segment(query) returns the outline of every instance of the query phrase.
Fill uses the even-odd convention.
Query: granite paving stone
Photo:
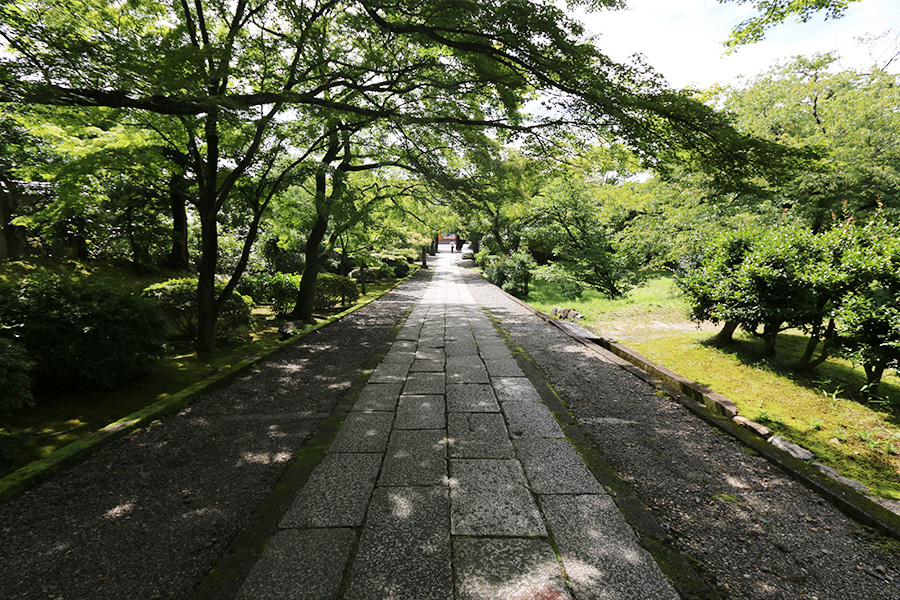
[[[397,339],[392,343],[391,348],[392,351],[405,352],[415,352],[417,345],[417,341],[414,339],[410,340],[402,339]]]
[[[450,459],[451,488],[451,530],[454,535],[493,536],[515,536],[522,537],[545,536],[546,530],[541,516],[529,490],[520,463],[515,460]]]
[[[411,363],[388,363],[382,362],[374,371],[368,380],[368,383],[401,383],[406,379]]]
[[[549,495],[540,497],[540,504],[562,558],[562,562],[577,598],[581,600],[678,600],[679,597],[648,552],[642,547],[610,497],[606,495]]]
[[[499,402],[542,402],[541,398],[534,386],[527,378],[521,377],[492,377],[491,382],[496,392]]]
[[[352,410],[357,411],[391,411],[395,409],[403,384],[401,383],[387,383],[381,384],[367,383],[363,388]]]
[[[391,350],[386,354],[382,360],[382,364],[400,364],[411,365],[416,356],[415,352],[405,351],[397,351]]]
[[[517,455],[523,466],[533,491],[540,494],[603,494],[603,489],[567,439],[524,438],[515,440]]]
[[[378,486],[426,486],[446,484],[447,480],[446,445],[446,432],[442,430],[393,430],[384,462],[381,475],[378,481]]]
[[[440,372],[444,371],[445,365],[443,360],[439,359],[417,359],[411,364],[410,372]]]
[[[349,412],[344,422],[327,451],[328,453],[341,452],[385,452],[394,416],[392,412],[380,412]]]
[[[445,374],[441,372],[436,373],[432,372],[415,372],[408,375],[403,390],[403,394],[445,394]]]
[[[500,405],[505,416],[511,437],[516,438],[563,438],[564,434],[555,418],[546,406],[540,403],[528,402],[505,402]]]
[[[444,396],[439,395],[405,395],[400,396],[394,423],[394,429],[440,429],[446,427],[445,406]]]
[[[449,384],[447,388],[447,398],[448,412],[499,412],[500,408],[493,389],[490,385],[482,384]]]
[[[350,529],[308,529],[280,531],[271,539],[237,594],[238,600],[331,600],[337,598],[343,576],[343,571],[356,538],[356,533]]]
[[[515,458],[515,451],[510,439],[503,417],[500,413],[459,413],[453,412],[448,414],[448,446],[449,456],[453,458]]]
[[[503,343],[499,343],[497,344],[489,344],[479,345],[478,352],[483,358],[506,358],[510,356],[510,351]]]
[[[445,351],[448,357],[452,356],[469,355],[477,354],[477,347],[474,342],[466,342],[450,341],[445,344]]]
[[[479,366],[467,368],[463,367],[452,368],[448,366],[446,369],[446,376],[448,384],[490,384],[490,379],[487,370],[483,364]],[[448,356],[448,362],[454,356]]]
[[[443,348],[419,348],[415,354],[415,359],[432,360],[438,360],[443,361],[445,358],[445,353]]]
[[[354,527],[362,525],[369,499],[378,477],[383,455],[374,453],[336,453],[327,455],[313,472],[280,523],[281,528],[299,527],[308,528],[339,527]]]
[[[508,377],[521,378],[525,375],[516,361],[511,358],[501,358],[497,359],[491,358],[485,358],[484,363],[490,376],[494,378]]]
[[[366,526],[361,535],[359,546],[351,573],[351,585],[345,597],[349,600],[383,600],[388,599],[447,600],[453,597],[453,583],[451,565],[451,545],[449,527],[449,499],[446,487],[412,487],[408,488],[378,487],[373,494]]]
[[[457,600],[523,600],[528,599],[571,600],[558,560],[552,547],[545,541],[533,539],[507,538],[489,539],[455,538],[453,545]]]

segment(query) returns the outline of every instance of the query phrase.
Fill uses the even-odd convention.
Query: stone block
[[[533,402],[503,402],[501,407],[506,419],[511,438],[561,438],[565,437],[554,416],[544,404]]]
[[[459,413],[453,412],[448,415],[448,446],[449,456],[453,458],[514,458],[515,452],[512,444],[502,415],[495,412],[469,413]]]
[[[399,400],[394,425],[394,429],[443,429],[446,425],[444,396],[438,395],[402,395]]]
[[[451,530],[454,535],[534,537],[547,535],[543,521],[527,485],[520,463],[514,460],[485,460],[451,459],[450,464],[451,486]]]
[[[474,539],[456,538],[453,543],[457,600],[523,600],[528,599],[571,600],[554,549],[546,541],[531,539],[503,538],[497,539]]]
[[[350,412],[329,448],[327,453],[342,452],[357,452],[370,453],[385,452],[394,416],[393,412]]]
[[[450,384],[447,390],[448,412],[498,412],[500,408],[493,389],[491,385],[483,384]]]
[[[520,439],[515,442],[518,457],[523,466],[533,491],[540,494],[603,494],[603,489],[567,439]]]
[[[379,486],[399,486],[440,485],[447,483],[446,444],[446,433],[442,430],[393,430],[378,483]]]

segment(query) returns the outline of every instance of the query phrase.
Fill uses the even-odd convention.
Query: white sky
[[[591,33],[600,34],[598,44],[601,50],[616,61],[625,62],[631,54],[639,53],[676,88],[691,86],[705,88],[717,83],[736,83],[740,76],[753,76],[766,70],[778,60],[818,52],[836,51],[842,57],[841,66],[866,68],[875,63],[867,47],[857,42],[857,37],[891,31],[890,40],[900,34],[900,0],[863,0],[850,6],[842,19],[825,21],[821,16],[802,24],[791,20],[769,30],[764,41],[741,47],[726,57],[723,43],[734,26],[753,14],[752,8],[734,3],[721,4],[716,0],[627,0],[628,10],[576,15]],[[893,62],[890,70],[896,72],[900,65],[900,60]],[[889,45],[883,42],[879,51],[884,52]]]

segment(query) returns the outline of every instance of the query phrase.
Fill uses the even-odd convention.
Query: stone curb
[[[58,449],[45,458],[34,461],[0,479],[0,502],[4,502],[78,460],[98,450],[103,446],[154,421],[182,410],[199,398],[203,393],[211,391],[244,373],[258,362],[275,354],[296,343],[307,335],[337,321],[385,295],[419,271],[416,270],[378,295],[330,317],[281,342],[277,346],[258,355],[242,360],[227,369],[128,415],[78,440]]]
[[[900,516],[867,497],[850,485],[829,476],[814,466],[797,458],[787,451],[775,446],[757,433],[755,429],[731,420],[737,416],[737,407],[728,398],[651,361],[633,349],[602,337],[581,326],[552,317],[504,291],[500,290],[512,300],[610,361],[617,364],[653,386],[668,392],[671,397],[708,423],[719,428],[755,451],[806,486],[827,499],[839,509],[860,522],[900,541]]]

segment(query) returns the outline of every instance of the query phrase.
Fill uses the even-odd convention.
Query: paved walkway
[[[314,471],[237,595],[243,599],[453,599],[674,599],[679,597],[650,556],[640,545],[614,504],[574,450],[551,413],[461,279],[455,254],[439,254],[435,275],[421,302],[413,309],[387,355],[372,374],[320,465]]]

